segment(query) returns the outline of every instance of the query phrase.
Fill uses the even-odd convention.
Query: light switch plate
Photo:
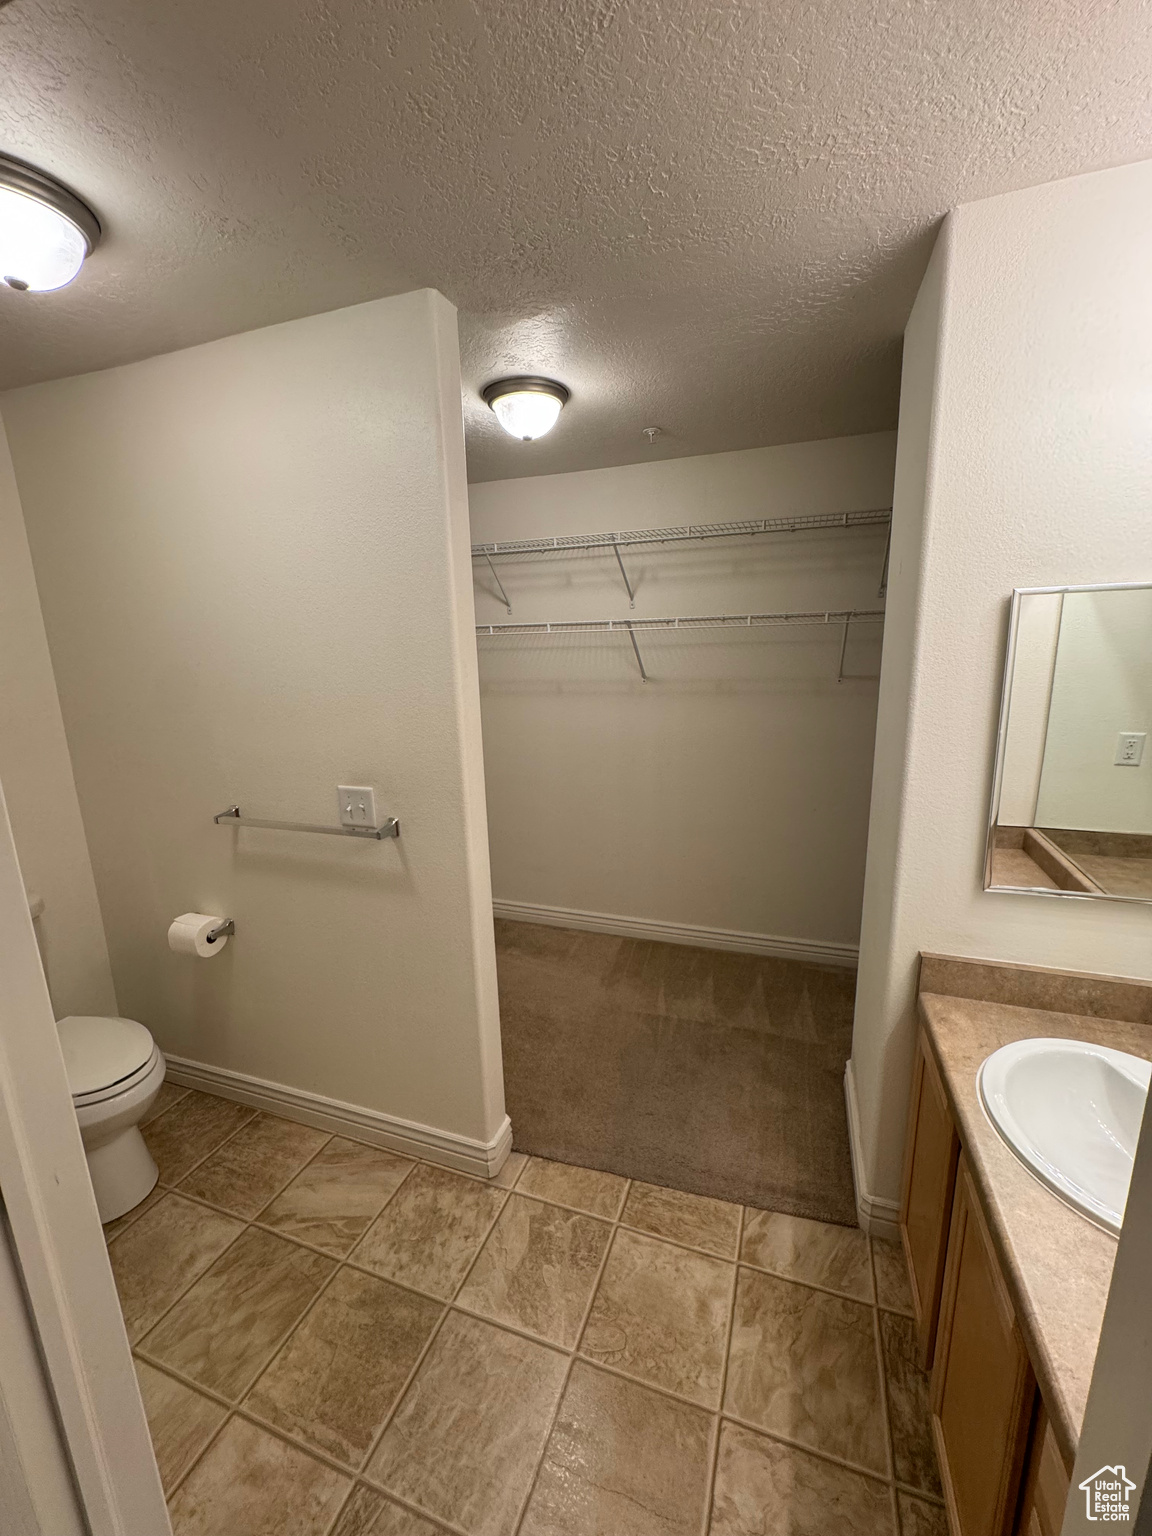
[[[1143,732],[1123,732],[1118,735],[1114,764],[1120,766],[1140,766],[1147,734]]]
[[[354,827],[373,827],[377,826],[376,817],[374,791],[372,787],[364,786],[338,786],[340,825]]]

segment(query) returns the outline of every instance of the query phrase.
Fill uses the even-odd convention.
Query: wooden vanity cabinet
[[[1060,1536],[1071,1480],[1070,1471],[1063,1460],[1042,1402],[1039,1407],[1031,1439],[1019,1516],[1016,1528],[1017,1536]]]
[[[926,1370],[932,1363],[945,1266],[949,1224],[959,1152],[959,1141],[935,1062],[922,1032],[918,1035],[909,1114],[903,1184],[900,1229],[910,1280],[920,1362]]]
[[[1035,1377],[966,1164],[961,1156],[957,1172],[931,1385],[932,1426],[951,1527],[956,1536],[1010,1536],[1016,1528],[1018,1497],[1037,1394]]]

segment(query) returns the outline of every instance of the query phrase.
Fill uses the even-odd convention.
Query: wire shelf
[[[754,535],[794,533],[809,530],[878,526],[890,523],[891,507],[854,512],[819,514],[688,525],[683,526],[534,539],[499,541],[471,545],[473,559],[602,549],[625,548]]]
[[[497,637],[509,635],[672,631],[695,630],[709,628],[743,628],[826,625],[884,621],[884,610],[852,610],[668,617],[628,619],[583,620],[555,622],[489,624],[476,626],[477,637]]]

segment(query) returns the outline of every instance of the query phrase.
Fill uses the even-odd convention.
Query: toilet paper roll
[[[201,957],[210,957],[220,952],[229,941],[226,934],[209,943],[207,935],[226,920],[222,916],[191,912],[177,917],[168,928],[168,945],[173,952]]]

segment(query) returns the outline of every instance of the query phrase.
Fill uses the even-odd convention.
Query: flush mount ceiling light
[[[46,292],[63,287],[75,278],[83,263],[100,239],[101,227],[93,211],[63,185],[35,169],[0,154],[0,280],[18,291]]]
[[[494,412],[505,431],[514,437],[527,441],[541,437],[551,430],[571,393],[562,383],[539,376],[521,376],[502,379],[488,384],[482,391],[482,397]]]

